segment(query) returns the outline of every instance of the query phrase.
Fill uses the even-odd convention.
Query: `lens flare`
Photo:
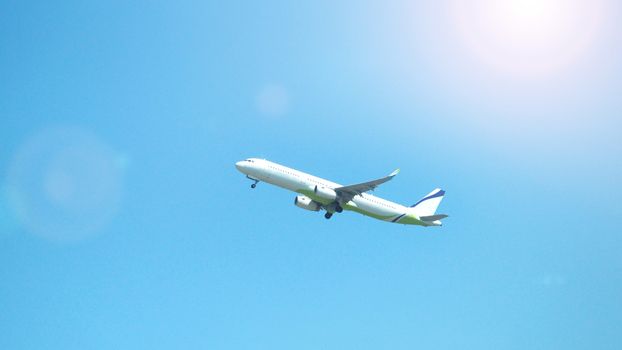
[[[90,132],[76,127],[57,127],[40,131],[28,139],[18,150],[10,166],[7,179],[7,188],[10,206],[20,224],[30,232],[52,240],[71,241],[82,239],[99,231],[116,212],[120,201],[122,168],[119,164],[117,155],[111,148]]]
[[[270,117],[279,117],[287,113],[289,106],[289,96],[287,90],[281,84],[267,84],[261,88],[256,97],[256,105],[259,112],[264,115]]]

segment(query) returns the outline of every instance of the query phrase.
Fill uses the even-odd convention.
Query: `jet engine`
[[[319,204],[308,197],[303,195],[300,195],[295,198],[295,205],[301,208],[312,211],[318,211],[320,210],[320,206]]]
[[[314,189],[314,193],[319,197],[326,200],[331,201],[335,201],[337,198],[337,194],[333,189],[322,186],[318,186],[316,185]]]

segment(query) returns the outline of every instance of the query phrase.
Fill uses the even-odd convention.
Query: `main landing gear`
[[[343,208],[341,206],[338,202],[334,202],[326,207],[325,208],[326,212],[324,216],[326,219],[330,219],[333,215],[336,211],[336,213],[341,213],[343,212]]]

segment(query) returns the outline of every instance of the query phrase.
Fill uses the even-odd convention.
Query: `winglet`
[[[397,175],[400,171],[399,167],[398,169],[394,170],[390,175],[387,176],[389,177],[393,177]]]

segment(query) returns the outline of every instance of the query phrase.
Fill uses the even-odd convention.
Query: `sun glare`
[[[579,57],[593,40],[602,21],[602,0],[477,0],[465,1],[457,0],[453,2],[452,11],[453,20],[464,45],[480,60],[503,70],[523,74],[537,74],[544,73],[565,67]]]

